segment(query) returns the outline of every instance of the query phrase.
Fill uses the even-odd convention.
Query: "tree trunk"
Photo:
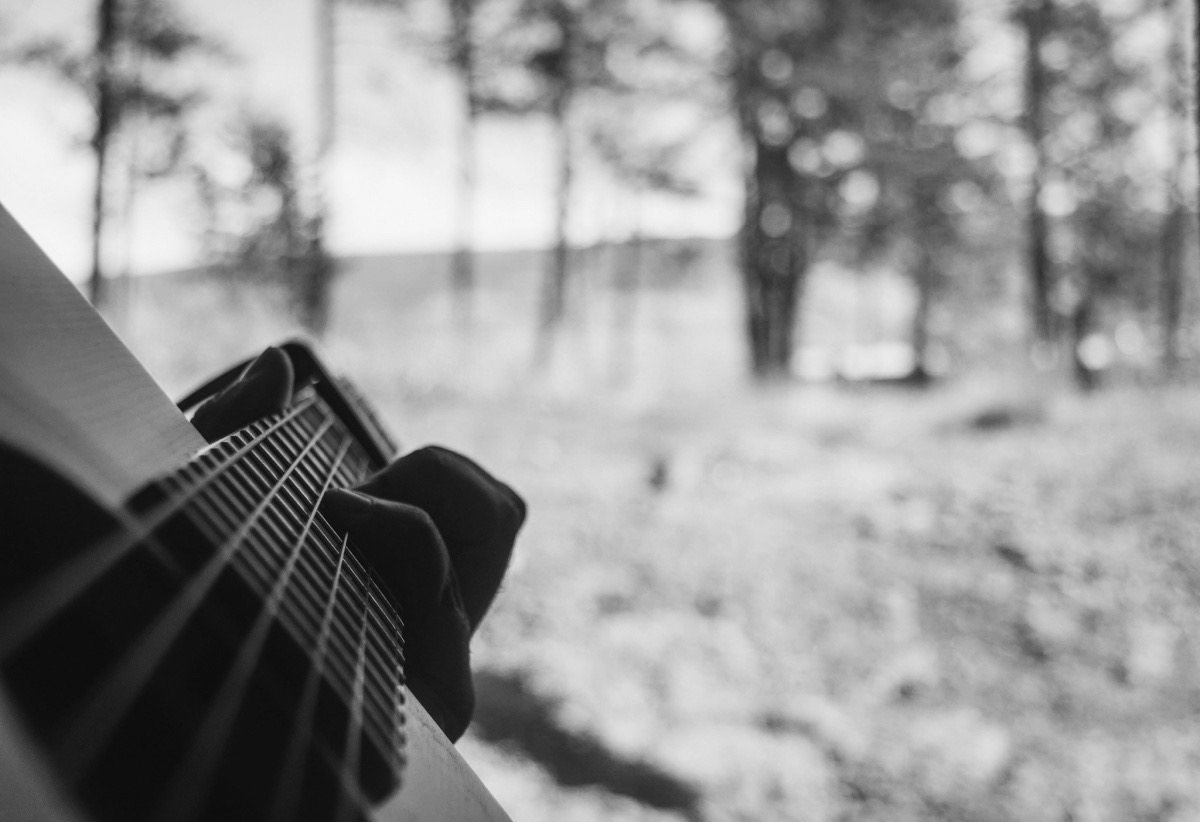
[[[1187,75],[1185,33],[1181,25],[1173,25],[1168,54],[1167,98],[1170,121],[1168,134],[1174,169],[1168,184],[1168,210],[1161,228],[1161,265],[1160,318],[1162,337],[1161,369],[1165,376],[1175,375],[1179,363],[1179,329],[1182,316],[1184,231],[1186,212],[1186,196],[1180,181],[1185,177],[1184,170],[1187,160]],[[1167,17],[1179,23],[1178,7],[1174,0],[1162,0],[1162,10]]]
[[[100,0],[97,12],[97,33],[95,49],[97,67],[96,86],[96,119],[91,145],[96,158],[91,231],[91,248],[92,264],[89,283],[90,298],[94,306],[101,306],[105,300],[106,294],[103,266],[103,232],[106,215],[106,174],[111,141],[116,124],[118,103],[113,76],[116,46],[119,35],[117,0]]]
[[[1193,53],[1196,64],[1193,70],[1193,88],[1195,99],[1195,105],[1193,111],[1195,119],[1195,128],[1197,139],[1197,151],[1200,152],[1200,0],[1196,0],[1193,9]],[[1200,218],[1200,207],[1197,212]],[[1197,203],[1200,204],[1199,197]]]
[[[1083,343],[1091,332],[1094,318],[1094,300],[1091,285],[1086,274],[1081,287],[1081,294],[1071,317],[1071,352],[1074,378],[1077,386],[1081,391],[1090,392],[1098,386],[1099,373],[1083,356]]]
[[[461,85],[463,110],[458,133],[458,171],[455,222],[455,243],[452,257],[451,284],[456,311],[462,330],[468,333],[473,323],[473,298],[475,287],[474,252],[474,220],[477,167],[476,139],[480,108],[477,95],[473,21],[473,0],[455,0],[451,4],[453,19],[452,47],[454,51],[454,64]]]
[[[568,114],[569,106],[565,91],[554,107],[553,120],[558,144],[557,153],[558,169],[556,191],[555,241],[543,284],[539,328],[538,362],[544,364],[551,358],[556,338],[565,315],[566,291],[570,270],[568,229],[570,218],[571,193],[574,168],[573,144]]]
[[[782,379],[790,375],[798,303],[808,260],[806,228],[807,224],[803,184],[789,163],[787,146],[768,145],[755,135],[753,146],[753,165],[747,179],[747,205],[743,229],[743,277],[746,301],[746,325],[749,342],[752,374],[759,380]]]
[[[327,250],[326,236],[328,217],[328,168],[334,140],[336,117],[336,78],[335,74],[336,22],[333,5],[336,0],[317,0],[316,19],[317,51],[316,55],[317,87],[316,111],[317,123],[316,148],[314,163],[313,213],[307,223],[307,246],[303,252],[303,260],[297,273],[301,280],[299,292],[300,320],[308,330],[319,336],[325,332],[329,320],[332,284],[336,268]]]
[[[1023,15],[1027,41],[1026,68],[1025,131],[1035,159],[1030,182],[1027,219],[1028,233],[1028,260],[1030,276],[1032,317],[1035,343],[1051,344],[1055,333],[1055,325],[1050,300],[1053,277],[1047,250],[1048,223],[1040,202],[1046,174],[1044,106],[1046,87],[1046,72],[1041,56],[1041,48],[1051,23],[1052,8],[1051,0],[1029,0]]]
[[[1160,298],[1160,305],[1162,332],[1162,355],[1161,366],[1164,374],[1169,376],[1177,373],[1179,362],[1178,342],[1182,311],[1183,278],[1182,274],[1183,252],[1183,233],[1185,221],[1185,211],[1181,202],[1174,202],[1164,220],[1162,231],[1162,274]]]
[[[930,250],[927,239],[922,241],[922,247],[919,251],[914,276],[916,299],[912,320],[910,341],[913,353],[913,365],[910,377],[913,381],[924,382],[929,378],[928,355],[930,337],[929,326],[935,283],[937,278],[935,254]]]

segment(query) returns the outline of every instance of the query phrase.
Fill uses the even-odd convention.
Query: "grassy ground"
[[[1101,820],[1200,818],[1200,389],[1113,387],[1085,400],[1025,378],[966,376],[926,393],[807,386],[754,391],[742,383],[735,283],[717,274],[727,262],[710,253],[694,281],[652,281],[638,306],[629,349],[614,347],[612,294],[593,282],[551,369],[531,377],[533,285],[519,256],[488,259],[472,340],[451,333],[453,311],[426,276],[363,265],[339,284],[329,358],[355,376],[409,446],[438,441],[471,453],[523,491],[533,511],[504,591],[477,642],[476,663],[488,671],[515,675],[553,703],[561,726],[589,733],[617,755],[652,763],[701,791],[700,817],[710,820],[870,819]],[[172,391],[288,332],[287,323],[249,298],[232,298],[217,287],[145,282],[121,327],[152,370]],[[515,820],[679,819],[597,788],[563,788],[518,752],[468,737],[460,746]]]

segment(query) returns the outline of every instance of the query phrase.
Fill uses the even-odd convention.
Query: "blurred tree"
[[[937,104],[945,109],[955,81],[957,4],[951,0],[926,0],[787,3],[763,0],[756,2],[719,2],[729,35],[730,93],[747,150],[745,212],[740,238],[751,367],[757,378],[770,379],[788,376],[804,281],[814,258],[839,248],[860,266],[873,254],[895,251],[900,240],[906,241],[919,299],[913,330],[918,359],[923,359],[930,305],[942,263],[941,250],[953,241],[943,205],[948,189],[974,173],[955,150],[953,123],[930,123],[928,117]]]
[[[631,130],[628,124],[646,121],[626,109],[624,117],[603,117],[591,133],[591,140],[600,158],[612,172],[628,194],[629,206],[627,213],[628,233],[612,258],[614,295],[612,373],[619,382],[627,379],[633,370],[635,318],[645,259],[646,230],[643,224],[645,200],[650,193],[665,193],[680,196],[693,196],[699,193],[699,185],[684,168],[681,158],[688,146],[685,140],[672,142],[646,141],[645,130]]]
[[[911,322],[912,380],[923,383],[931,374],[930,359],[932,310],[950,275],[955,255],[972,242],[966,227],[978,203],[994,193],[999,178],[989,159],[965,157],[956,138],[964,123],[966,107],[973,90],[960,76],[961,46],[958,35],[959,11],[954,0],[930,0],[874,8],[860,23],[864,44],[861,69],[873,73],[877,81],[861,85],[864,150],[861,162],[851,167],[839,188],[842,255],[859,267],[881,258],[910,273],[916,298]]]
[[[29,44],[20,49],[17,58],[25,64],[46,67],[88,96],[94,105],[95,117],[89,145],[95,157],[91,238],[92,256],[89,291],[93,303],[99,305],[105,301],[104,243],[105,227],[110,212],[109,195],[113,149],[122,128],[136,119],[159,130],[160,149],[154,162],[143,169],[155,177],[177,169],[186,142],[188,113],[203,99],[192,80],[170,75],[167,68],[196,53],[220,54],[215,42],[194,30],[166,0],[98,0],[93,52],[82,55],[61,40],[51,39]],[[142,141],[140,155],[150,151]]]
[[[1138,148],[1151,113],[1162,104],[1147,89],[1150,63],[1129,60],[1118,46],[1123,35],[1147,14],[1162,11],[1159,3],[1139,2],[1110,7],[1082,4],[1059,7],[1053,36],[1043,45],[1044,57],[1051,58],[1047,70],[1047,127],[1044,142],[1049,173],[1042,199],[1052,218],[1049,231],[1062,274],[1060,292],[1063,309],[1070,318],[1070,350],[1078,386],[1092,388],[1100,363],[1090,342],[1106,304],[1117,300],[1141,307],[1154,304],[1154,261],[1160,252],[1162,221],[1157,210],[1146,205],[1161,199],[1161,173],[1155,174]]]
[[[477,70],[476,15],[478,0],[449,0],[450,26],[447,41],[448,60],[458,79],[462,101],[457,140],[458,175],[451,280],[460,321],[464,329],[470,330],[473,320],[473,298],[475,287],[474,252],[474,220],[477,177],[477,135],[482,106],[479,98]]]
[[[332,284],[336,271],[335,262],[326,247],[329,163],[336,133],[337,111],[336,86],[337,38],[335,0],[316,0],[316,119],[317,123],[316,146],[313,164],[313,184],[311,212],[302,262],[294,273],[299,281],[296,287],[296,305],[301,323],[314,334],[322,335],[328,325]]]
[[[1185,28],[1179,18],[1181,11],[1187,12],[1176,0],[1162,0],[1161,9],[1166,18],[1174,23],[1167,54],[1166,91],[1168,114],[1168,136],[1172,167],[1168,174],[1166,214],[1161,227],[1162,265],[1162,283],[1160,292],[1161,364],[1164,374],[1172,375],[1178,370],[1180,326],[1182,315],[1184,274],[1183,266],[1184,233],[1186,221],[1187,197],[1183,187],[1184,173],[1188,152],[1186,133],[1187,125],[1188,70],[1186,55]]]
[[[332,276],[332,262],[318,240],[322,215],[306,206],[302,169],[290,130],[275,119],[247,113],[235,132],[232,150],[246,157],[246,175],[237,181],[220,180],[201,166],[195,169],[200,195],[208,213],[207,252],[225,278],[231,282],[253,282],[281,289],[294,313],[303,320],[312,318],[314,270],[327,279]]]
[[[536,361],[543,364],[551,357],[557,333],[565,316],[567,287],[570,274],[570,225],[572,221],[572,199],[578,162],[582,151],[580,120],[588,98],[598,92],[632,91],[627,77],[613,68],[621,66],[620,55],[628,49],[629,40],[644,30],[645,19],[638,16],[657,4],[624,0],[515,0],[501,26],[489,40],[490,68],[480,80],[477,101],[482,111],[515,115],[545,114],[551,121],[556,148],[554,243],[541,290]]]
[[[749,3],[724,0],[718,4],[728,27],[730,53],[730,89],[737,120],[746,145],[745,210],[740,237],[747,326],[752,372],[758,379],[782,378],[789,374],[801,287],[810,263],[812,231],[816,217],[811,208],[823,193],[810,186],[793,160],[802,136],[797,129],[809,118],[795,111],[792,100],[797,78],[797,61],[815,61],[819,52],[829,57],[829,44],[834,41],[846,10],[832,2],[796,4],[771,0]],[[809,95],[823,115],[828,108],[826,94],[815,88]]]
[[[455,201],[450,277],[451,290],[461,329],[468,332],[473,324],[475,280],[475,203],[478,177],[477,144],[480,123],[487,107],[481,95],[481,78],[501,56],[495,48],[490,48],[497,26],[503,28],[514,9],[503,0],[378,0],[346,0],[358,4],[388,8],[404,14],[406,27],[403,45],[427,56],[434,64],[448,68],[457,80],[460,99],[460,115],[457,123]],[[433,18],[440,23],[431,30],[424,18]],[[427,14],[441,10],[444,14]]]
[[[1048,252],[1048,225],[1042,203],[1047,171],[1045,147],[1045,112],[1047,92],[1047,76],[1043,52],[1045,43],[1055,23],[1055,13],[1052,0],[1023,0],[1016,13],[1025,33],[1025,110],[1023,125],[1033,155],[1027,204],[1028,237],[1027,241],[1030,282],[1030,298],[1035,346],[1050,346],[1055,336],[1054,317],[1051,302],[1054,275]]]
[[[724,122],[724,99],[714,81],[712,62],[717,44],[709,45],[710,53],[697,52],[694,44],[681,42],[668,8],[642,3],[631,13],[621,41],[607,54],[608,71],[620,80],[595,89],[584,121],[590,153],[610,175],[628,206],[622,209],[623,224],[613,253],[609,254],[614,292],[611,370],[618,382],[628,378],[633,370],[635,317],[646,254],[646,203],[652,197],[690,198],[701,194],[701,166],[692,155],[699,144]]]
[[[1193,36],[1192,40],[1193,58],[1196,62],[1193,68],[1193,86],[1194,98],[1193,113],[1195,120],[1195,128],[1196,148],[1198,159],[1200,159],[1200,0],[1196,0],[1192,7]],[[1200,219],[1200,197],[1198,197],[1197,215]],[[1200,187],[1200,176],[1198,176],[1196,184]]]

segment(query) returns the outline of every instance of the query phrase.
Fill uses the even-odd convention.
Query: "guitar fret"
[[[380,680],[384,673],[400,666],[402,658],[396,638],[392,633],[397,629],[387,627],[378,617],[379,608],[372,589],[370,598],[376,602],[372,623],[373,630],[369,632],[371,657],[374,663],[369,671],[373,686],[368,697],[367,709],[371,715],[372,734],[381,736],[380,744],[385,747],[393,742],[389,738],[394,721],[395,707],[389,703],[388,691],[394,690],[394,683],[384,684]],[[310,499],[296,501],[293,495],[292,483],[288,482],[275,496],[275,500],[287,504],[289,496],[293,505],[297,505],[300,512],[311,510],[322,489],[314,489]],[[314,470],[313,460],[308,460],[298,466],[290,479],[303,480],[305,473]],[[246,471],[262,473],[254,458],[262,456],[261,452],[247,459],[240,468]],[[257,569],[267,585],[277,569],[264,558],[267,569]],[[342,672],[352,663],[343,657],[335,670],[341,680],[349,680],[349,675]],[[344,652],[353,645],[349,637],[344,636],[340,648]],[[306,558],[313,559],[322,552],[306,552]],[[248,560],[257,555],[247,552],[244,558]],[[305,584],[306,593],[312,598],[312,590]],[[239,515],[229,515],[230,521],[237,521]],[[282,538],[290,538],[291,534],[276,534]],[[321,438],[318,443],[333,447]],[[259,482],[266,482],[269,477],[259,477]],[[270,524],[269,517],[263,517],[264,523]],[[328,450],[319,444],[316,450]],[[341,629],[340,620],[334,627]],[[288,434],[286,427],[280,434]]]
[[[297,503],[299,508],[303,510],[314,504],[318,495],[314,494],[311,499],[306,499]],[[337,538],[330,530],[329,532],[322,519],[317,529],[324,536],[328,531],[328,537],[332,540]],[[357,562],[352,562],[351,567],[356,578],[361,578],[364,574],[363,570],[359,567]],[[390,619],[389,620],[391,630],[397,631],[401,630],[401,626]],[[302,466],[297,473],[298,479],[303,480],[304,472],[305,468]],[[290,495],[290,489],[285,489],[284,493],[279,496],[286,500]],[[387,612],[391,609],[384,609],[385,616],[391,616]]]
[[[372,584],[370,594],[374,606],[371,615],[375,630],[371,630],[370,650],[378,668],[392,673],[401,670],[403,656],[398,640],[401,625],[396,621],[394,611],[389,607],[382,606]],[[303,442],[296,433],[293,425],[279,428],[274,436],[262,442],[255,456],[273,458],[278,468],[280,460],[273,450],[285,453],[301,446]],[[295,419],[295,425],[308,433],[310,440],[316,421],[309,417],[317,417],[322,407],[312,406]],[[292,494],[293,488],[288,484],[278,495],[281,501],[297,504],[301,510],[311,508],[319,494],[310,493],[309,498],[297,501]],[[298,485],[308,482],[310,489],[309,464],[299,465],[293,476]],[[356,582],[369,575],[350,557],[348,569]],[[336,538],[320,520],[316,531],[332,543]],[[342,480],[347,484],[359,478],[364,473],[365,465],[353,476],[347,467]],[[318,437],[318,450],[327,452],[331,445]],[[394,699],[388,719],[393,726],[397,706]],[[246,470],[256,470],[255,460],[247,460],[242,467]],[[350,647],[348,642],[342,647]]]
[[[353,784],[355,775],[358,769],[361,751],[363,724],[363,696],[366,661],[366,641],[370,607],[368,591],[363,591],[362,610],[356,654],[354,690],[350,713],[343,750],[342,773],[341,785]],[[334,818],[335,822],[342,822],[352,807],[347,804],[348,796],[343,790],[339,795],[339,799]]]
[[[61,706],[39,726],[66,783],[86,797],[106,783],[112,759],[136,750],[160,750],[153,721],[177,698],[195,718],[188,735],[167,744],[154,784],[166,789],[144,796],[149,818],[185,822],[214,814],[233,775],[227,754],[255,739],[263,740],[256,816],[281,822],[327,801],[334,819],[366,820],[369,803],[395,787],[405,762],[404,621],[372,570],[320,513],[320,503],[328,489],[355,486],[377,467],[324,402],[308,392],[284,413],[252,424],[213,445],[138,493],[127,510],[116,511],[122,529],[93,543],[34,582],[0,614],[0,662],[10,659],[32,671],[25,681],[36,688],[42,662],[64,623],[53,618],[86,619],[133,580],[151,580],[146,596],[132,606],[110,649],[96,655],[78,684],[62,690]]]
[[[351,648],[352,642],[352,636],[343,633],[340,638],[339,647]],[[315,561],[320,552],[311,552],[305,556],[310,561]],[[342,623],[338,622],[335,627],[340,632],[343,630]],[[319,604],[320,599],[320,594],[312,594]],[[305,591],[311,591],[307,587]],[[347,614],[351,613],[347,609]],[[346,664],[349,665],[349,659]]]
[[[111,536],[99,541],[52,573],[19,597],[0,614],[0,659],[6,658],[93,584],[134,548],[140,545],[161,552],[162,547],[154,535],[155,530],[187,503],[190,495],[156,508],[140,520],[122,511],[118,512],[120,529]],[[235,462],[246,454],[256,442],[304,412],[316,400],[306,400],[263,427],[262,431],[228,457],[227,464]],[[214,473],[208,475],[192,490],[193,494],[206,484],[215,481],[219,475]]]
[[[216,543],[228,538],[229,532],[213,525],[208,517],[202,519],[198,517],[195,523]],[[264,569],[252,566],[257,571],[256,578],[248,578],[249,581],[258,583],[259,593],[265,595],[275,575],[272,568],[268,567]],[[302,591],[319,607],[320,595],[311,589],[311,581],[305,580],[302,586],[297,586],[292,590]],[[309,616],[307,608],[299,607],[286,615],[292,620],[302,616]],[[299,623],[292,626],[305,642],[313,631],[306,631]],[[232,513],[226,512],[226,517],[230,523],[240,522],[242,518]],[[214,510],[205,512],[211,514],[221,506],[219,500],[213,500]],[[250,561],[252,554],[245,553],[240,557],[245,561]],[[344,677],[348,686],[350,677],[347,673]],[[350,662],[347,658],[344,667],[348,669]],[[344,636],[339,640],[346,641],[350,637]]]
[[[69,783],[76,781],[88,766],[152,673],[161,658],[205,596],[262,511],[266,508],[270,501],[265,499],[244,525],[205,565],[176,596],[167,610],[153,627],[147,630],[119,660],[104,686],[98,689],[85,707],[75,713],[62,732],[55,735],[58,739],[77,741],[62,751],[63,769]]]
[[[346,541],[343,540],[338,553],[338,561],[323,616],[321,632],[316,642],[313,655],[299,703],[298,719],[293,726],[275,791],[275,796],[270,821],[279,822],[292,818],[300,784],[299,777],[310,739],[317,698],[332,630],[333,612],[337,594],[343,577],[342,571],[348,554]]]
[[[304,538],[316,515],[315,508],[305,523],[301,536],[296,540],[254,625],[243,642],[236,659],[190,748],[166,792],[168,798],[154,818],[190,822],[201,809],[200,799],[204,794],[219,762],[219,756],[230,731],[245,690],[250,684],[253,668],[261,656],[272,623],[277,619],[286,593],[304,546]],[[347,440],[325,480],[327,485],[351,444]]]

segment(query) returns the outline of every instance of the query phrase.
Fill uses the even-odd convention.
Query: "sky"
[[[455,171],[454,130],[457,114],[453,82],[401,45],[386,16],[344,6],[339,12],[339,123],[330,172],[330,243],[336,254],[353,254],[444,249],[451,245]],[[0,199],[68,275],[80,279],[88,269],[92,158],[83,146],[90,129],[90,113],[82,98],[54,81],[24,69],[0,65]],[[238,57],[237,65],[205,81],[228,109],[249,108],[271,112],[293,126],[302,150],[311,150],[315,119],[315,8],[312,0],[175,0],[189,19],[227,44]],[[486,249],[537,247],[549,244],[553,221],[553,141],[545,122],[488,122],[480,137],[480,190],[476,223],[478,244]],[[130,237],[114,240],[109,253],[137,274],[165,270],[199,263],[196,206],[182,185],[158,184],[140,194]],[[649,233],[667,236],[726,236],[735,229],[739,213],[735,160],[718,154],[710,166],[709,194],[694,200],[650,199],[639,209]],[[0,0],[0,42],[12,46],[40,36],[64,37],[87,47],[95,0]],[[578,243],[629,232],[631,200],[594,168],[581,171],[577,219],[570,232]]]

